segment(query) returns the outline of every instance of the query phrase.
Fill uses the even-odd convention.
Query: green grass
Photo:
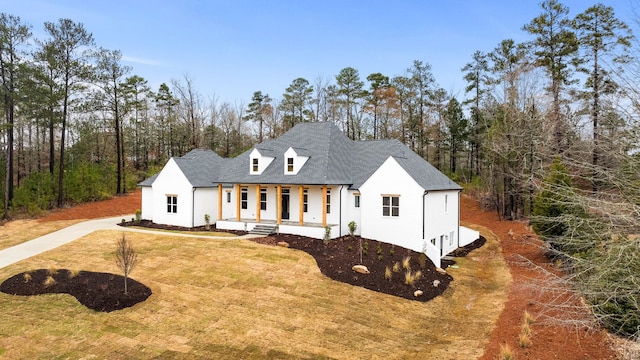
[[[99,313],[86,309],[70,296],[62,294],[27,297],[11,296],[0,292],[0,350],[9,359],[87,358],[212,358],[281,359],[366,358],[383,354],[385,358],[478,358],[482,353],[506,297],[505,288],[509,282],[508,271],[501,257],[494,257],[498,242],[474,252],[474,257],[487,257],[485,262],[468,261],[458,269],[449,269],[455,280],[444,295],[427,303],[406,300],[333,281],[322,275],[312,257],[298,250],[256,244],[246,240],[217,240],[136,233],[127,233],[138,254],[138,264],[130,276],[153,289],[152,297],[134,307],[110,313]],[[0,270],[0,281],[20,272],[41,268],[76,269],[118,273],[113,254],[120,231],[100,231],[46,253]],[[472,287],[477,282],[494,283],[490,286]]]

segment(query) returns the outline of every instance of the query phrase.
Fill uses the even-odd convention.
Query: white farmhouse
[[[158,223],[190,227],[203,225],[206,213],[218,229],[257,231],[262,230],[301,235],[321,239],[328,230],[332,239],[349,233],[348,225],[352,220],[358,225],[356,234],[366,238],[387,242],[419,252],[424,252],[438,267],[442,256],[477,239],[480,234],[459,226],[459,197],[462,188],[397,140],[351,141],[333,123],[317,122],[299,124],[277,139],[265,141],[233,159],[224,159],[207,150],[195,150],[180,158],[172,158],[159,173],[139,184],[142,188],[142,217]]]

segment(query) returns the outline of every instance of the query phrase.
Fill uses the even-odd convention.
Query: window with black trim
[[[259,165],[258,167],[259,161],[259,159],[257,158],[253,158],[252,161],[252,171],[254,172],[258,172],[259,170]]]
[[[354,198],[354,204],[355,208],[359,208],[360,206],[360,195],[355,195]]]
[[[247,209],[248,193],[248,189],[246,188],[241,188],[241,209]]]
[[[263,210],[267,210],[267,189],[265,188],[261,188],[260,191],[260,209]]]
[[[309,190],[305,189],[303,191],[303,212],[306,213],[308,209],[308,191]]]
[[[227,203],[231,203],[231,192],[227,192],[226,195],[226,201]]]
[[[177,196],[175,195],[168,195],[167,198],[167,212],[170,213],[177,213]]]
[[[383,196],[382,199],[382,208],[383,216],[399,217],[399,196],[392,196],[388,195],[390,196]]]
[[[330,189],[327,189],[326,196],[326,214],[329,214],[331,209],[331,196]]]
[[[290,157],[291,158],[287,158],[287,172],[293,172],[294,170],[294,158]]]

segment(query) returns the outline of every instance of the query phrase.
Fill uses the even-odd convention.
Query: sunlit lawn
[[[15,220],[5,223],[0,226],[0,249],[4,249],[53,232],[80,222],[86,220],[67,220],[44,222],[41,223],[34,219],[27,219],[25,220]]]
[[[334,358],[345,359],[370,358],[473,359],[481,355],[505,299],[505,290],[510,278],[496,240],[490,237],[487,245],[458,262],[459,269],[449,269],[455,280],[444,295],[427,303],[407,300],[336,282],[323,276],[311,256],[297,250],[261,245],[245,240],[210,240],[135,233],[126,233],[139,254],[139,263],[130,276],[152,288],[153,294],[148,300],[131,308],[110,313],[99,313],[86,309],[69,295],[22,297],[0,294],[0,354],[8,359],[61,358],[83,359],[212,358]],[[0,281],[25,270],[53,267],[118,273],[113,254],[116,240],[122,232],[102,230],[59,248],[0,270]]]

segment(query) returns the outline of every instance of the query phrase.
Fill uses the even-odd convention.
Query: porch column
[[[276,201],[277,207],[277,224],[281,224],[282,220],[282,185],[277,185],[277,197]]]
[[[260,223],[261,208],[260,194],[261,188],[259,184],[257,184],[256,187],[256,222],[259,223]]]
[[[326,220],[326,208],[327,202],[326,204],[327,196],[327,186],[325,185],[323,185],[322,190],[322,226],[324,227],[327,225]]]
[[[236,187],[236,220],[239,221],[240,221],[241,211],[241,191],[240,184],[237,184]]]
[[[223,189],[222,184],[219,183],[218,186],[218,215],[217,219],[220,220],[222,219],[222,213],[223,215],[222,206],[223,201],[222,199],[223,193]]]
[[[299,224],[302,225],[303,225],[304,221],[304,212],[303,205],[304,207],[303,196],[304,192],[302,184],[300,187],[299,185]]]

